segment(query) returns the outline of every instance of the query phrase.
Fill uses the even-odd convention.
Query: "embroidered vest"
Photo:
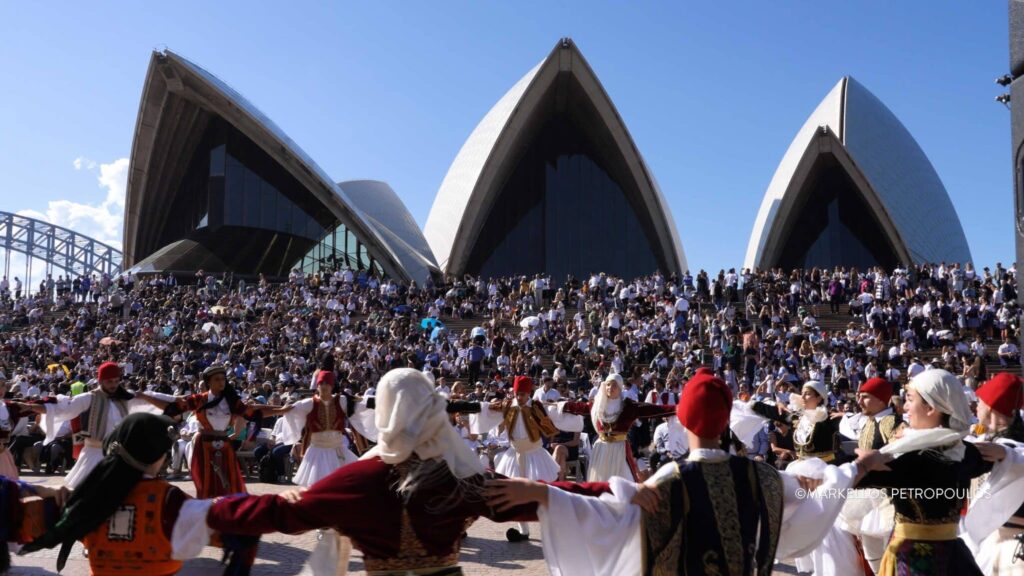
[[[656,514],[644,513],[642,518],[643,546],[643,575],[694,574],[744,576],[750,575],[771,576],[781,527],[783,504],[783,485],[778,472],[769,465],[733,455],[728,460],[720,462],[685,462],[675,466],[675,474],[661,479],[656,487],[661,497],[661,506]]]
[[[896,416],[893,414],[889,414],[876,421],[874,417],[869,417],[864,427],[861,431],[858,441],[858,447],[865,450],[877,450],[889,443],[892,439],[895,430],[897,426]]]
[[[333,397],[329,402],[325,402],[318,396],[313,396],[313,407],[306,419],[306,423],[301,442],[303,454],[309,447],[313,433],[328,431],[335,431],[344,432],[347,420],[345,412],[341,407],[338,395]]]
[[[163,511],[170,484],[157,478],[139,481],[114,514],[84,538],[83,543],[89,551],[89,562],[92,573],[107,576],[111,575],[150,576],[171,576],[182,568],[182,562],[172,559],[172,544],[163,529]]]
[[[107,432],[110,405],[111,401],[124,420],[128,413],[127,404],[125,400],[110,398],[100,390],[92,392],[89,408],[71,421],[71,426],[73,442],[73,455],[77,460],[84,445],[86,439],[93,439],[102,442]]]
[[[504,425],[511,441],[513,435],[517,418],[521,416],[525,418],[524,422],[530,441],[535,442],[540,441],[541,436],[548,437],[554,436],[558,431],[542,406],[537,404],[531,404],[525,407],[520,407],[510,403],[504,410]]]

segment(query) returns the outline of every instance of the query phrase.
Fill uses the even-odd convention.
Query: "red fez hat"
[[[1022,386],[1024,382],[1021,377],[1008,372],[1003,372],[994,376],[977,389],[976,393],[978,398],[994,410],[1007,417],[1013,417],[1015,411],[1020,410],[1024,404],[1024,390]]]
[[[113,362],[104,362],[99,366],[97,374],[97,379],[101,381],[114,379],[121,377],[121,371],[117,363]]]
[[[860,387],[859,392],[869,394],[877,398],[887,405],[893,393],[893,388],[890,382],[883,378],[878,377],[874,377],[869,379]]]
[[[700,367],[695,371],[695,376],[702,375],[710,376],[714,376],[714,372],[711,368],[705,367]]]
[[[335,375],[333,371],[327,370],[320,370],[318,373],[316,383],[318,386],[323,383],[327,383],[333,386],[335,385]]]
[[[532,378],[525,376],[515,376],[513,383],[513,390],[516,395],[523,393],[532,394],[534,386]]]
[[[702,438],[717,438],[728,428],[733,398],[731,390],[722,379],[704,374],[699,374],[686,383],[676,410],[679,420],[685,428]]]

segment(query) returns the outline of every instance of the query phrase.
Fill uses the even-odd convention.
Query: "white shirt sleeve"
[[[590,574],[598,576],[639,575],[642,569],[641,510],[630,502],[637,489],[632,483],[616,477],[610,482],[612,493],[596,498],[568,493],[553,487],[548,487],[548,505],[538,507],[538,515],[544,536],[542,540],[545,558],[552,576],[572,576],[580,574]]]
[[[291,410],[282,416],[275,425],[281,424],[280,435],[275,438],[276,442],[283,445],[293,445],[299,442],[302,437],[302,432],[305,426],[306,420],[312,409],[314,400],[310,397],[294,404]]]
[[[995,531],[1016,513],[1016,505],[1007,506],[1008,503],[1018,503],[1024,501],[1024,444],[1005,440],[1000,442],[1008,453],[1003,460],[994,464],[991,472],[973,497],[964,522],[965,531],[974,542],[979,543]]]
[[[502,423],[504,416],[504,412],[500,410],[491,410],[488,402],[482,402],[480,408],[480,413],[469,413],[470,432],[474,434],[483,434],[491,432]]]
[[[207,513],[214,500],[210,499],[199,500],[189,498],[183,504],[173,528],[171,540],[172,548],[172,558],[176,560],[184,560],[199,556],[202,552],[203,548],[209,544],[210,536],[212,532],[206,522]]]
[[[51,443],[56,439],[60,424],[73,419],[89,408],[92,401],[92,391],[72,397],[66,396],[58,396],[56,403],[44,404],[46,412],[40,420],[40,425],[46,433],[45,445]]]
[[[856,464],[850,463],[838,467],[829,465],[822,470],[824,483],[813,492],[809,494],[801,488],[795,476],[784,471],[780,473],[783,483],[784,500],[782,524],[776,558],[782,559],[800,557],[808,554],[819,546],[835,523],[844,505],[848,491],[852,486],[857,473]]]

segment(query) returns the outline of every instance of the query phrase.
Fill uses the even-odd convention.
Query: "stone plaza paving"
[[[534,525],[533,539],[528,542],[513,544],[506,541],[504,534],[509,524],[497,524],[481,518],[468,530],[468,539],[463,542],[460,558],[460,562],[466,575],[491,576],[501,574],[513,574],[521,576],[538,576],[548,574],[539,537],[539,525]],[[257,561],[252,576],[296,576],[302,573],[305,561],[316,542],[316,532],[297,535],[270,534],[261,539]],[[14,556],[12,575],[55,575],[57,550],[46,550],[22,557]],[[184,576],[218,576],[222,571],[219,549],[207,547],[200,558],[186,561],[180,574]],[[61,575],[68,576],[89,576],[88,561],[82,554],[80,544],[76,544]],[[250,493],[259,494],[276,493],[292,487],[272,484],[250,483],[248,487]],[[24,475],[21,480],[52,486],[60,486],[62,476]],[[365,575],[361,552],[354,550],[349,566],[349,575]],[[172,482],[190,494],[194,494],[194,488],[190,480]],[[780,566],[775,574],[796,574],[791,568]]]

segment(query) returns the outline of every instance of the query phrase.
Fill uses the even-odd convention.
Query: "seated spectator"
[[[998,348],[998,356],[1001,365],[1005,367],[1011,365],[1020,365],[1020,353],[1018,347],[1008,336]]]

